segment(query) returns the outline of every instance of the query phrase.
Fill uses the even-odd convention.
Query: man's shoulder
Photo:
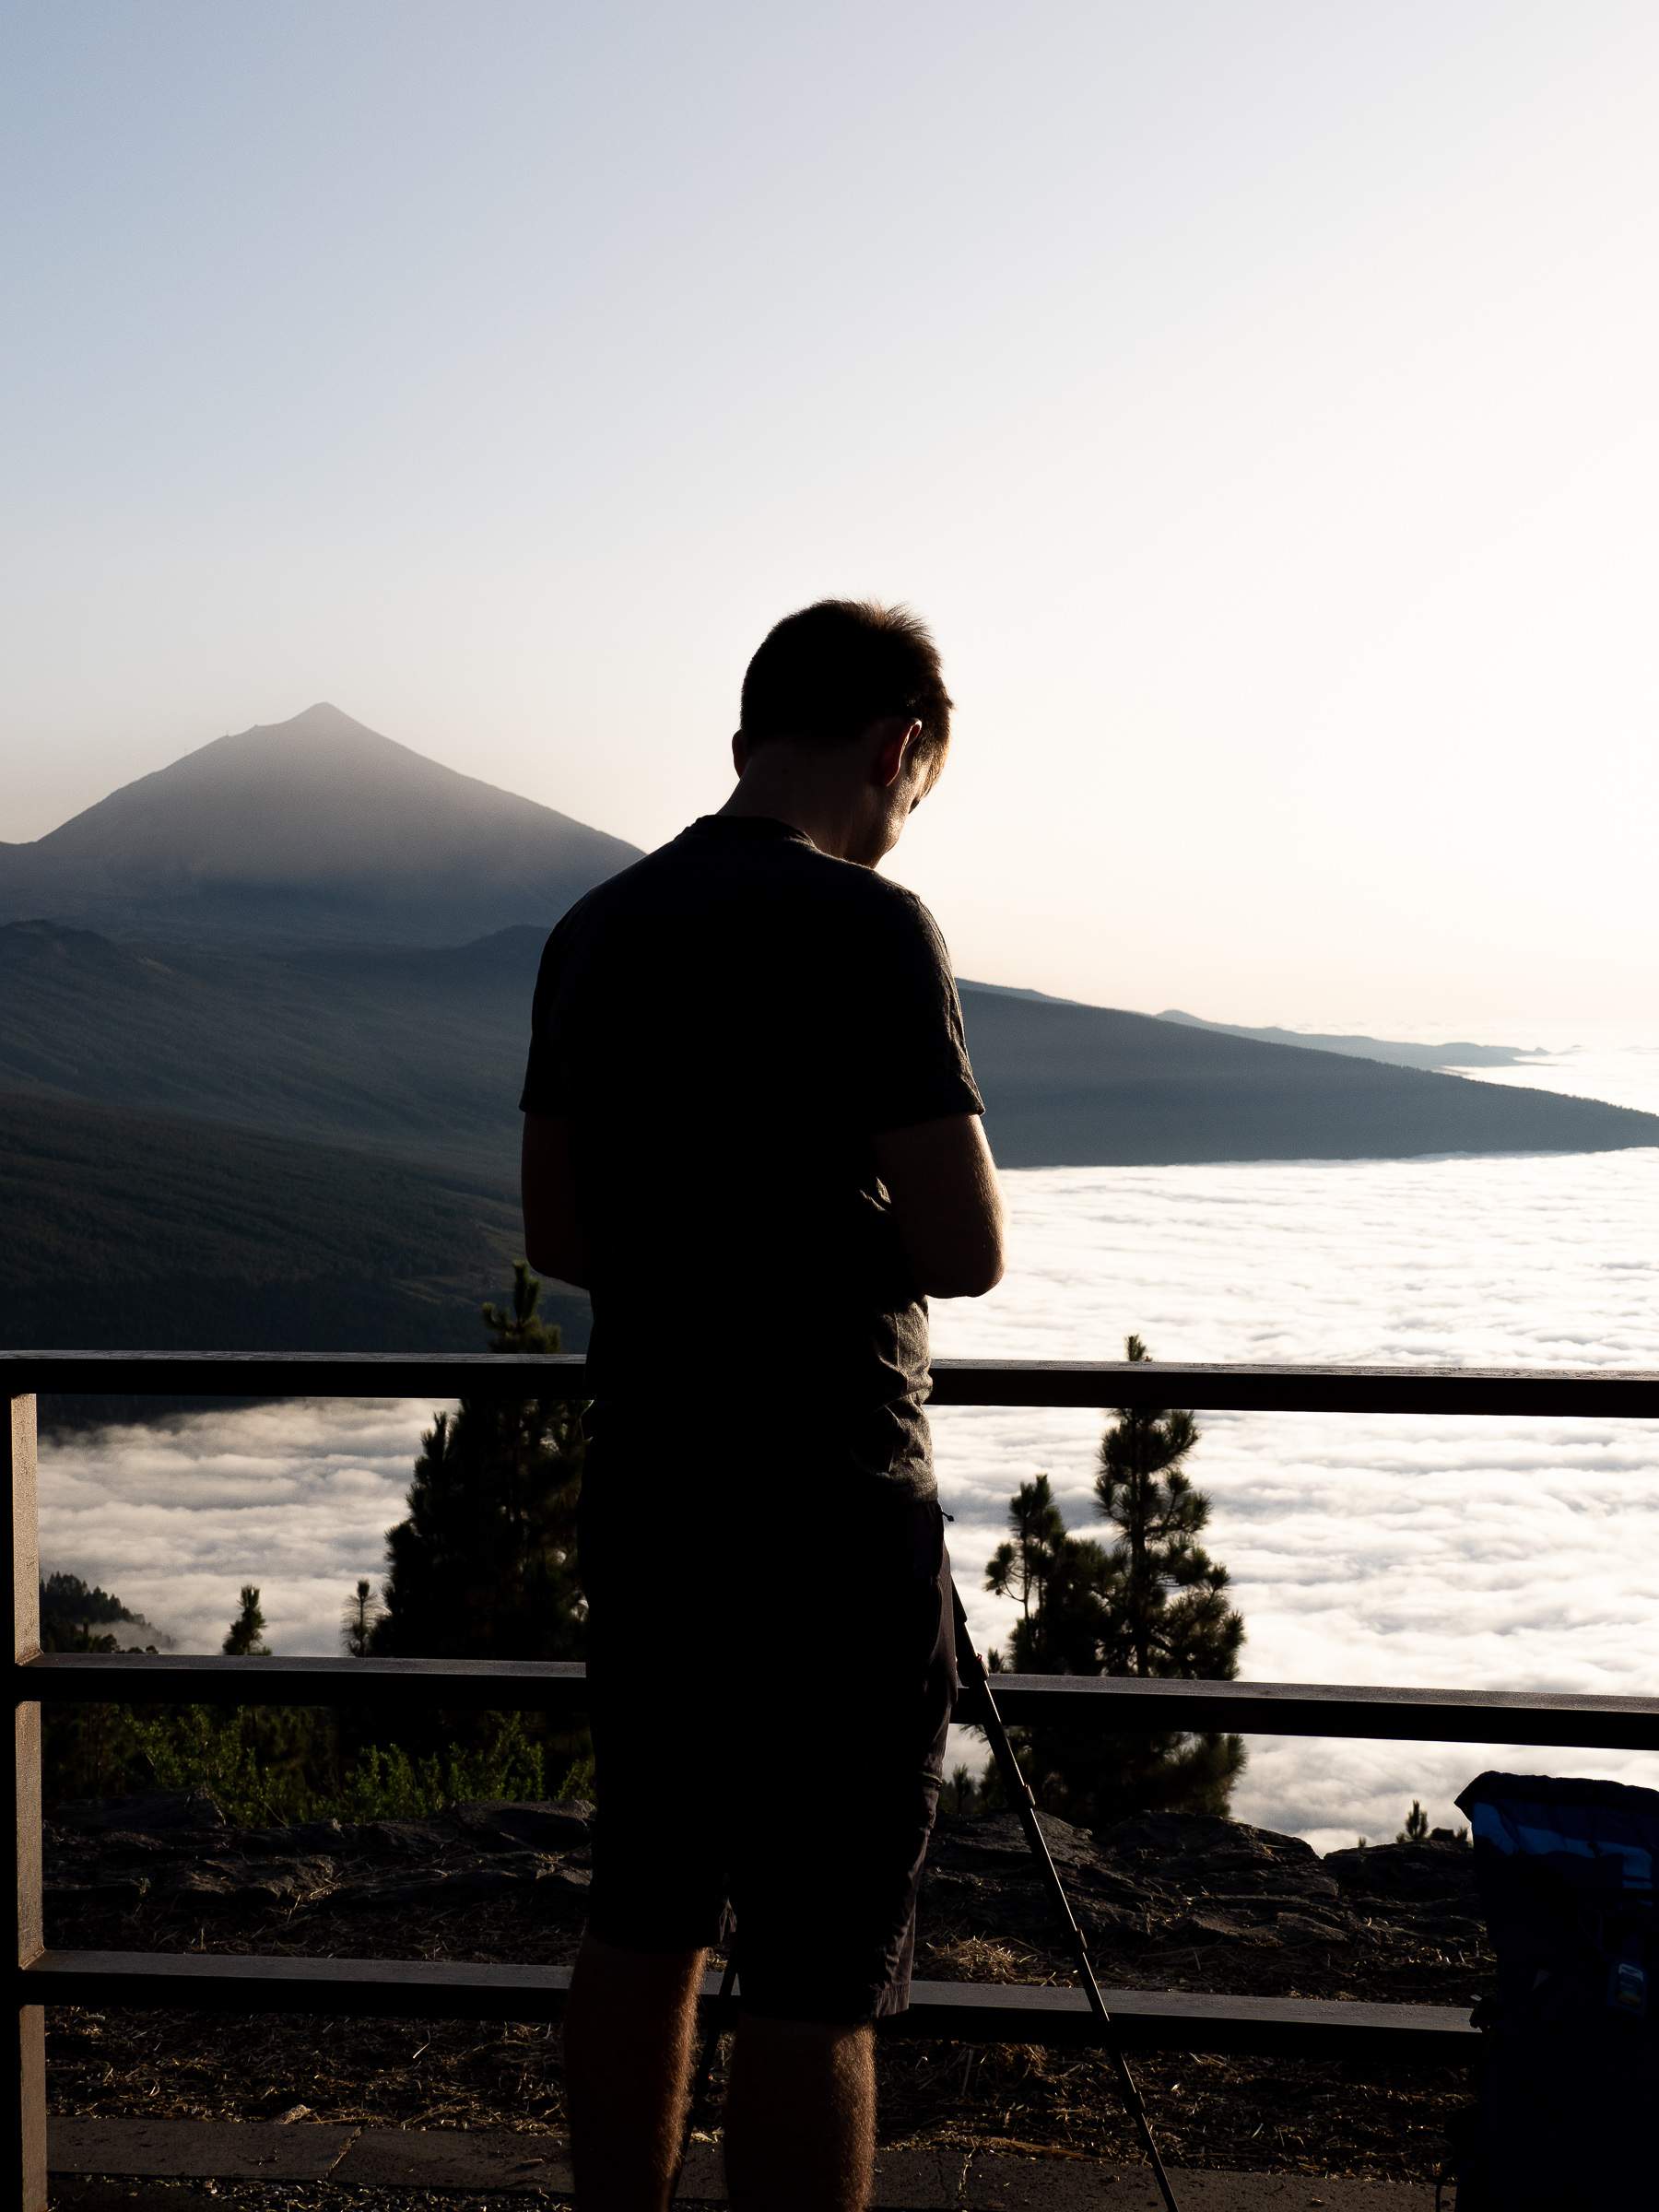
[[[949,969],[942,932],[916,892],[865,865],[837,858],[808,848],[810,860],[815,864],[808,903],[814,907],[820,926],[827,935],[862,947],[867,958]]]
[[[908,887],[865,867],[840,862],[833,864],[857,881],[850,895],[877,927],[886,927],[889,932],[924,938],[943,955],[945,943],[935,920],[919,895]]]
[[[747,899],[804,907],[873,927],[938,935],[930,914],[915,893],[868,868],[828,854],[799,834],[749,836],[712,833],[707,817],[589,891],[569,912],[565,919],[575,930],[590,924],[607,925],[661,911],[682,900],[698,904],[725,886]]]
[[[851,917],[864,917],[870,924],[912,930],[924,925],[931,935],[938,932],[918,894],[866,865],[827,853],[806,839],[785,841],[772,849],[780,855],[779,875],[782,882],[804,898],[817,900]]]
[[[685,855],[679,851],[688,833],[682,833],[589,889],[565,911],[554,931],[555,937],[579,933],[586,924],[624,918],[631,912],[658,903],[677,876],[683,874]]]

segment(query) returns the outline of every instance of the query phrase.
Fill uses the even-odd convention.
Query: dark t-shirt
[[[926,1304],[914,1286],[873,1150],[874,1133],[983,1109],[966,1054],[959,1006],[940,933],[916,897],[868,869],[823,854],[802,831],[766,818],[711,816],[580,900],[553,931],[538,975],[524,1110],[569,1119],[576,1196],[594,1271],[590,1378],[605,1419],[720,1436],[735,1454],[924,1498],[935,1490],[923,1404],[928,1387]]]

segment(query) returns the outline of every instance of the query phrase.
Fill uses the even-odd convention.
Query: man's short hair
[[[948,746],[951,700],[945,688],[938,652],[926,626],[908,609],[870,601],[823,600],[786,617],[772,629],[752,658],[744,678],[741,704],[741,732],[750,747],[784,735],[828,746],[851,739],[875,721],[893,717],[923,724],[915,757],[941,764]]]

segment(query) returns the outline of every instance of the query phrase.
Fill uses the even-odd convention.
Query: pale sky
[[[573,6],[517,0],[16,2],[1,9],[6,683],[0,703],[0,837],[22,840],[216,735],[328,700],[393,738],[647,846],[722,800],[742,664],[776,616],[826,592],[905,598],[935,626],[959,710],[956,757],[891,866],[935,907],[962,973],[1145,1009],[1176,1005],[1218,1019],[1519,1034],[1651,1019],[1659,498],[1659,10],[1589,0],[1138,0],[1136,5]]]

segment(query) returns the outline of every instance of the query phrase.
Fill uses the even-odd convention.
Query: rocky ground
[[[55,1810],[47,1830],[47,1941],[76,1947],[567,1962],[579,1940],[590,1873],[588,1806],[469,1804],[429,1820],[233,1830],[205,1796],[158,1793]],[[1095,1837],[1045,1818],[1052,1848],[1106,1985],[1468,2006],[1491,1976],[1468,1848],[1444,1841],[1317,1854],[1298,1840],[1203,1816],[1147,1816]],[[559,2129],[563,2122],[557,2030],[540,2026],[56,2010],[50,2017],[51,2099],[55,2112],[362,2121],[383,2125]],[[1137,2071],[1171,2163],[1432,2179],[1450,2112],[1468,2100],[1467,2078],[1448,2069],[1238,2060],[1173,2054],[1137,2060]],[[1117,2159],[1137,2155],[1100,2055],[906,2041],[881,2045],[883,2141]],[[1014,1817],[941,1815],[921,1908],[916,1972],[925,1978],[1038,1983],[1070,1980]]]

